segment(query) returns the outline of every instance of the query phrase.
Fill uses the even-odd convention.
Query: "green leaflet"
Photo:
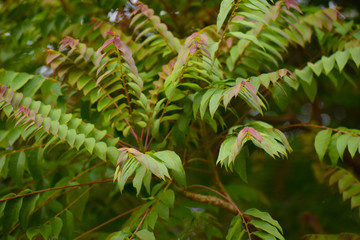
[[[255,231],[257,232],[253,232],[252,235],[254,235],[260,238],[260,239],[269,240],[276,240],[276,238],[272,235],[266,232],[260,231]]]
[[[36,195],[33,195],[23,198],[23,202],[19,215],[19,220],[21,225],[23,229],[25,229],[27,228],[30,214],[35,208],[37,200],[39,199],[39,195],[38,194],[34,194]]]
[[[52,218],[50,221],[50,224],[52,232],[53,235],[58,238],[61,232],[63,226],[63,222],[61,218],[57,217],[56,218]]]
[[[159,159],[163,161],[166,167],[172,170],[171,172],[176,181],[180,184],[186,186],[186,177],[182,162],[179,156],[173,151],[172,151],[164,150],[166,151],[162,151],[154,153],[154,156],[158,157]]]
[[[133,180],[133,186],[136,190],[137,191],[137,195],[139,195],[143,181],[144,177],[146,173],[146,168],[144,166],[140,166],[136,171],[135,176]]]
[[[260,42],[254,35],[249,34],[245,33],[247,34],[240,32],[230,32],[229,35],[240,39],[245,39],[250,41],[255,44],[259,47],[263,49],[264,51],[265,49]]]
[[[316,152],[320,160],[322,161],[326,152],[327,149],[330,142],[332,131],[331,129],[325,129],[327,130],[323,130],[318,133],[315,138],[315,144],[314,142]]]
[[[308,65],[314,73],[318,76],[320,76],[321,73],[323,69],[323,66],[321,61],[318,61],[315,63],[308,62]]]
[[[91,155],[92,153],[96,143],[96,140],[93,138],[85,138],[84,141],[84,145],[85,147],[89,152]]]
[[[348,141],[350,137],[350,135],[346,134],[344,134],[342,135],[337,138],[336,145],[337,150],[340,157],[342,160],[344,152],[348,143]]]
[[[357,67],[359,67],[360,65],[360,47],[356,47],[350,50],[351,56]]]
[[[10,86],[10,85],[15,77],[19,74],[18,73],[11,71],[6,71],[3,69],[1,69],[0,75],[1,83],[5,85]]]
[[[150,232],[150,231],[146,229],[141,229],[143,230],[138,231],[136,234],[137,237],[142,240],[155,240],[155,236],[153,232]]]
[[[23,200],[22,198],[16,198],[18,199],[14,199],[7,202],[4,210],[4,214],[3,219],[6,219],[6,221],[3,221],[3,232],[5,236],[7,236],[12,227],[15,225],[18,220]]]
[[[82,221],[83,219],[84,213],[87,208],[87,205],[90,194],[89,193],[89,186],[83,186],[83,187],[75,189],[76,190],[71,191],[71,193],[67,194],[66,199],[67,204],[73,204],[69,209],[72,213],[73,214],[75,219]]]
[[[12,81],[10,84],[10,87],[14,89],[14,90],[18,90],[19,89],[28,82],[28,81],[31,77],[32,76],[26,73],[19,73]]]
[[[25,168],[26,160],[26,156],[24,152],[17,152],[13,154],[12,154],[9,161],[9,171],[10,175],[15,183],[19,186],[22,186],[22,181]]]
[[[295,73],[295,75],[299,77],[308,84],[312,84],[311,83],[313,80],[313,75],[311,69],[307,66],[305,67],[301,70],[296,69],[294,73]]]
[[[128,179],[136,170],[140,165],[141,164],[134,159],[136,158],[132,158],[127,161],[122,169],[120,167],[120,171],[118,175],[119,176],[114,175],[114,178],[117,178],[118,183],[120,191],[122,192],[126,183],[126,182]],[[119,168],[118,166],[117,168]]]
[[[281,240],[283,240],[285,239],[280,233],[277,228],[266,222],[259,220],[255,219],[251,221],[247,224],[250,224],[257,228],[262,230],[272,235]]]
[[[244,214],[249,215],[253,217],[255,217],[267,222],[274,226],[282,233],[283,233],[283,231],[278,221],[274,220],[270,215],[270,214],[266,212],[262,212],[255,208],[252,208],[245,211]]]
[[[303,90],[304,88],[305,93],[312,103],[313,102],[314,102],[317,92],[317,84],[315,80],[312,80],[310,84],[309,84],[305,82],[301,82],[302,84]]]
[[[209,90],[205,92],[205,93],[202,97],[200,104],[200,114],[202,120],[204,116],[208,106],[211,96],[215,93],[216,89],[217,88],[213,88]]]
[[[350,199],[351,208],[360,207],[360,183],[359,181],[353,174],[346,170],[341,168],[333,168],[329,179],[329,185],[334,185],[332,184],[337,183],[340,194],[342,194],[344,202],[345,201],[349,199]]]
[[[117,150],[118,149],[112,146],[111,146],[107,148],[107,150],[106,154],[111,163],[113,163],[113,165],[115,165],[118,158],[120,154],[121,153]]]
[[[354,157],[356,152],[358,149],[360,145],[360,137],[356,136],[350,136],[350,138],[348,140],[348,150],[352,158],[353,157]]]
[[[96,155],[101,159],[105,161],[106,161],[107,145],[105,142],[96,142],[94,147],[94,151],[95,155]]]
[[[234,0],[223,0],[221,3],[220,8],[219,15],[218,13],[216,25],[217,27],[217,32],[219,32],[227,16],[231,9],[233,4],[234,4]]]
[[[66,210],[61,216],[63,223],[63,228],[61,236],[65,239],[69,240],[72,239],[72,235],[74,226],[74,218],[72,212],[71,212],[68,210]]]
[[[246,156],[245,151],[241,151],[237,157],[234,164],[234,169],[235,171],[246,184],[248,182],[247,175],[247,170],[246,166],[247,166],[246,160]]]
[[[345,50],[347,51],[339,51],[335,53],[335,59],[337,64],[339,68],[339,70],[341,73],[344,68],[350,56],[350,54],[349,50]]]
[[[332,165],[337,165],[338,160],[340,156],[339,155],[337,148],[337,138],[339,137],[340,133],[335,133],[331,138],[329,146],[329,155]]]
[[[323,56],[321,60],[323,64],[324,69],[326,74],[329,74],[332,70],[335,64],[335,56],[333,55],[329,57],[327,57]]]
[[[158,196],[160,201],[161,201],[169,208],[173,208],[174,206],[175,198],[175,194],[173,190],[166,190],[165,192],[163,191],[160,192]]]
[[[306,240],[339,240],[343,239],[354,240],[358,239],[360,236],[356,234],[348,233],[341,233],[337,234],[313,234],[305,235],[304,238]]]
[[[242,227],[243,222],[241,217],[240,215],[236,215],[232,220],[229,227],[228,232],[226,236],[226,240],[240,240],[246,233],[246,229],[245,231]]]
[[[220,146],[219,154],[217,160],[217,164],[225,165],[226,169],[229,166],[232,171],[232,164],[241,151],[243,147],[247,141],[251,140],[254,145],[262,149],[271,156],[275,158],[275,156],[279,157],[281,155],[286,156],[288,151],[290,152],[292,151],[284,135],[279,131],[274,130],[270,125],[263,122],[257,121],[248,123],[246,127],[238,126],[234,126],[233,130],[238,129],[239,133],[238,132],[237,137],[233,136],[228,137]],[[241,174],[244,178],[245,180],[245,175]]]

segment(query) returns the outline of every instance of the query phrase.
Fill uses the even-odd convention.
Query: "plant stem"
[[[223,206],[225,209],[230,210],[229,206],[230,205],[234,209],[236,213],[239,214],[243,221],[247,232],[248,234],[249,240],[251,240],[251,234],[249,229],[247,225],[247,221],[243,213],[242,212],[232,200],[231,198],[209,187],[202,185],[201,185],[195,184],[197,185],[192,185],[187,187],[190,188],[197,187],[206,189],[215,193],[222,197],[227,201],[229,205],[219,205],[215,205],[216,206]],[[204,203],[213,204],[219,203],[223,203],[224,201],[221,200],[217,198],[217,201],[221,201],[219,202],[213,202],[211,201],[215,199],[207,199],[202,197],[208,197],[203,195],[198,194],[196,195],[201,195],[199,196],[195,196],[194,194],[194,200],[206,200],[202,202]]]
[[[236,10],[238,5],[241,0],[237,0],[236,4],[235,5],[227,22],[226,23],[225,27],[221,36],[218,48],[215,54],[215,56],[217,56],[220,48],[221,46],[221,44],[225,36],[225,34],[228,28],[230,22],[233,17],[234,14]]]
[[[135,211],[142,207],[142,205],[140,205],[128,211],[124,212],[113,218],[95,227],[84,233],[83,233],[74,239],[74,240],[78,240],[78,239],[82,238],[92,232],[110,223],[118,219]]]
[[[14,150],[10,152],[6,153],[0,156],[6,156],[14,154],[14,153],[26,151],[31,149],[38,148],[45,146],[47,144],[39,144],[41,145],[36,145],[21,149]]]
[[[333,128],[327,127],[322,125],[310,124],[288,124],[290,125],[285,125],[277,127],[278,129],[282,129],[298,127],[310,127],[315,128],[330,129],[332,131],[341,133],[351,135],[358,137],[360,137],[360,136],[354,133],[349,132]]]
[[[141,226],[143,223],[149,211],[149,208],[148,208],[145,213],[142,219],[138,225],[136,229],[133,233],[129,240],[133,239],[133,238],[138,231]]]
[[[112,179],[106,179],[104,180],[97,180],[79,184],[69,185],[57,187],[49,188],[36,191],[24,194],[2,199],[0,199],[0,202],[2,202],[10,200],[24,197],[32,195],[50,191],[59,190],[69,188],[74,188],[89,185],[101,183],[106,183],[111,182],[114,180]]]
[[[236,209],[230,204],[229,203],[214,196],[208,196],[196,193],[185,191],[182,192],[185,197],[197,202],[209,204],[226,210],[234,214],[236,214],[238,213]]]

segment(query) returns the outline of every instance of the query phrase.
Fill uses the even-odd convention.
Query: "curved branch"
[[[247,221],[243,213],[231,199],[231,198],[209,187],[201,185],[190,185],[192,186],[188,186],[188,188],[198,187],[207,189],[217,194],[227,200],[227,202],[224,201],[213,196],[206,196],[199,194],[188,192],[186,193],[190,193],[189,198],[193,197],[192,198],[193,200],[205,203],[224,208],[224,209],[228,210],[232,209],[233,214],[235,209],[235,214],[239,214],[243,221],[250,240],[252,239],[250,231],[247,225]]]
[[[332,131],[337,132],[344,134],[352,135],[358,137],[360,137],[360,136],[354,133],[353,133],[346,131],[341,130],[334,128],[327,127],[322,125],[310,124],[288,124],[290,125],[286,125],[277,127],[278,129],[282,129],[298,127],[310,127],[314,128],[329,129]]]
[[[82,238],[92,232],[110,223],[118,219],[135,211],[142,207],[144,205],[140,205],[128,211],[124,212],[113,218],[95,227],[84,233],[83,233],[74,239],[74,240],[78,240],[78,239]]]
[[[225,201],[218,198],[214,196],[208,196],[196,193],[185,191],[182,192],[185,197],[189,199],[197,202],[209,204],[226,210],[234,214],[238,214],[237,210],[234,207],[234,206]]]

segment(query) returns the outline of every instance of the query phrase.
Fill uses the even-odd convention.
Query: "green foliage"
[[[360,130],[354,129],[359,119],[353,115],[347,118],[341,117],[341,108],[357,113],[357,97],[360,62],[360,28],[356,20],[345,20],[338,9],[312,6],[299,6],[295,0],[158,1],[149,1],[149,5],[134,1],[63,1],[5,1],[0,4],[0,169],[0,238],[11,239],[236,239],[358,239],[356,224],[360,222],[358,214],[351,210],[360,206],[359,160],[360,148]],[[343,200],[350,200],[350,208],[337,199],[330,204],[325,202],[326,196],[332,199],[331,189],[322,184],[327,176],[330,187],[336,183]],[[340,223],[329,211],[337,210],[350,216]],[[322,128],[319,132],[294,131],[293,127]],[[307,111],[308,105],[313,109],[311,115]],[[326,116],[331,120],[331,125],[324,120]],[[301,162],[302,168],[294,167]]]
[[[359,207],[360,205],[360,183],[355,176],[354,176],[349,172],[343,169],[335,169],[330,172],[329,183],[329,185],[334,185],[332,184],[338,183],[338,189],[341,194],[342,194],[343,198],[344,201],[350,199],[351,203],[351,208]]]
[[[337,235],[323,235],[325,234],[320,235],[314,234],[310,235],[306,235],[304,239],[309,240],[313,240],[322,239],[326,240],[330,239],[337,240],[347,239],[351,240],[354,239],[358,239],[359,237],[359,235],[347,233],[341,233]]]
[[[354,157],[356,152],[360,151],[360,141],[359,130],[355,129],[348,129],[344,127],[336,129],[328,129],[320,131],[316,136],[315,141],[315,148],[320,160],[322,160],[328,148],[329,148],[329,156],[332,164],[337,165],[339,158],[343,159],[343,156],[346,148],[347,148],[352,158]],[[332,130],[336,132],[335,134],[332,134]]]

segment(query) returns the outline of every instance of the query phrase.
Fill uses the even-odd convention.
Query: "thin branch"
[[[136,148],[136,147],[128,143],[121,140],[118,140],[118,144],[123,147],[127,147]],[[108,138],[112,138],[113,140],[115,137],[109,134],[106,134],[107,139]]]
[[[10,200],[24,197],[32,195],[50,191],[59,190],[69,188],[73,188],[78,187],[95,184],[102,183],[106,183],[111,182],[114,180],[112,179],[106,179],[104,180],[97,180],[84,183],[63,186],[50,188],[39,190],[24,194],[2,199],[0,199],[0,202],[2,202]]]
[[[213,168],[213,174],[214,178],[213,179],[215,183],[218,188],[226,197],[230,199],[230,195],[229,195],[221,181],[215,164],[212,165],[214,165]]]
[[[20,152],[26,151],[31,149],[38,148],[45,146],[47,144],[43,144],[39,145],[36,145],[21,149],[14,150],[10,152],[6,153],[0,156],[7,156],[15,153]]]
[[[230,204],[229,203],[214,196],[209,196],[203,195],[196,193],[185,191],[182,192],[185,197],[197,202],[209,204],[226,210],[234,214],[236,214],[238,213],[236,209]]]
[[[150,144],[149,144],[148,140],[150,133],[151,121],[148,126],[146,136],[144,148],[146,152],[147,149]]]
[[[219,46],[215,54],[215,56],[217,56],[220,49],[221,44],[225,36],[225,34],[228,28],[230,22],[233,17],[234,14],[236,10],[238,5],[241,0],[237,0],[236,4],[235,5],[227,22],[226,23],[226,24],[220,39]]]
[[[59,216],[65,211],[71,207],[83,197],[87,193],[93,188],[96,186],[94,185],[91,186],[82,193],[74,200],[69,204],[61,211],[56,214],[53,218],[55,218]],[[45,223],[45,224],[50,222],[50,220]]]
[[[211,174],[212,172],[208,170],[198,168],[194,168],[186,166],[183,168],[189,170],[193,171],[200,172],[208,174]]]
[[[167,100],[166,104],[165,105],[161,115],[159,119],[160,123],[165,113],[167,107],[170,102],[170,100]],[[147,146],[150,146],[153,140],[153,136],[152,136],[149,142],[148,142],[146,138],[145,147],[145,151],[147,148]],[[168,135],[169,135],[172,130],[171,130]],[[148,131],[149,133],[149,128]],[[148,133],[147,136],[148,138]]]
[[[129,240],[133,239],[134,235],[136,234],[143,223],[149,211],[149,208],[148,208],[145,213],[142,219],[138,225],[136,229],[133,233]]]
[[[124,75],[123,69],[121,61],[122,57],[118,49],[116,47],[116,52],[118,57],[118,61],[120,66],[120,69],[121,77],[124,89],[128,104],[129,108],[129,110],[132,120],[133,125],[135,125],[134,116],[133,118],[133,113],[132,109],[129,95],[127,89],[125,80]]]
[[[143,142],[143,137],[145,129],[146,128],[142,128],[140,139],[141,142]]]
[[[247,221],[243,213],[242,212],[232,200],[230,197],[226,196],[223,194],[209,187],[202,185],[197,184],[189,186],[186,188],[193,188],[195,187],[204,188],[217,194],[227,200],[230,205],[236,210],[236,213],[240,215],[243,221],[250,240],[252,239],[251,236],[250,230],[249,230],[247,225]],[[209,204],[213,203],[210,200]],[[223,207],[227,207],[229,206],[225,206]],[[230,209],[226,208],[224,209],[228,209],[228,210]],[[222,201],[219,199],[218,199],[218,200]],[[201,196],[203,196],[202,194]],[[204,203],[206,203],[205,201]],[[216,203],[215,201],[214,203]]]
[[[75,189],[73,188],[71,189],[69,189],[52,198],[51,199],[51,195],[50,197],[46,199],[46,201],[41,204],[28,215],[31,216],[36,212],[42,208],[44,206],[53,200],[61,196],[65,195]],[[19,222],[10,230],[9,234],[10,234],[14,231],[20,226],[20,222]]]
[[[65,1],[63,0],[59,0],[63,9],[66,13],[70,15],[71,12],[69,10],[68,6],[67,6]]]
[[[86,169],[78,174],[78,175],[75,176],[69,181],[72,182],[81,176],[90,171],[106,163],[107,162],[101,161],[91,167]]]
[[[310,127],[315,128],[328,129],[332,131],[341,133],[351,135],[358,137],[360,137],[360,136],[354,133],[349,132],[341,130],[334,128],[327,127],[322,125],[310,124],[288,124],[290,125],[285,125],[277,127],[278,129],[282,129],[298,127]]]
[[[135,211],[142,207],[142,205],[140,205],[130,210],[120,214],[117,216],[97,226],[82,234],[75,238],[74,240],[78,240],[78,239],[82,238],[92,232],[110,223],[118,219]]]
[[[169,14],[174,23],[175,26],[178,27],[179,27],[178,24],[177,16],[172,9],[171,5],[170,7],[166,0],[160,0],[161,2],[164,6],[166,10]]]

